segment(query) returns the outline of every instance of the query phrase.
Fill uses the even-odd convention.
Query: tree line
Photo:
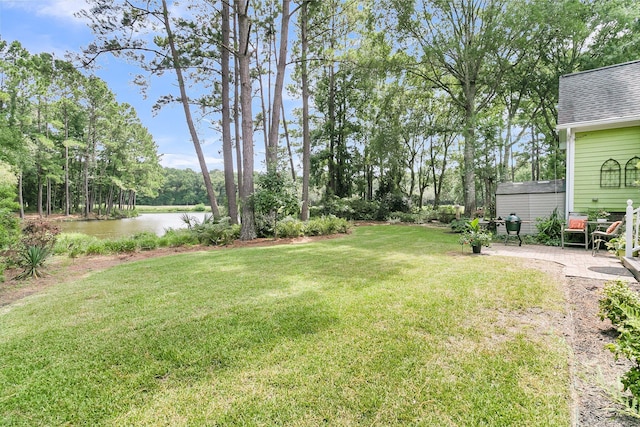
[[[197,122],[206,119],[220,130],[224,163],[224,205],[232,221],[240,220],[243,240],[257,235],[251,198],[255,190],[256,152],[264,152],[266,171],[290,175],[299,187],[301,219],[308,219],[310,204],[337,199],[358,198],[364,201],[404,198],[403,205],[418,208],[429,198],[436,207],[444,199],[462,202],[469,216],[480,206],[491,211],[497,183],[514,180],[563,178],[565,171],[561,137],[556,130],[556,107],[560,75],[635,59],[640,42],[639,4],[632,0],[394,0],[383,2],[368,0],[188,0],[177,3],[165,0],[89,0],[89,7],[79,14],[88,21],[96,39],[75,57],[87,67],[97,62],[101,55],[112,54],[139,66],[140,74],[135,80],[142,88],[156,76],[172,73],[178,90],[157,100],[156,109],[173,102],[181,105],[199,163],[208,202],[215,216],[219,216],[220,189],[215,190],[201,148]],[[285,98],[295,99],[295,108],[285,107]]]
[[[9,43],[0,40],[0,161],[10,173],[8,182],[15,177],[20,215],[24,216],[25,207],[43,216],[53,212],[78,213],[85,215],[111,215],[116,210],[130,209],[134,206],[137,195],[154,196],[162,181],[157,147],[148,131],[141,123],[132,105],[117,103],[114,94],[100,78],[83,74],[70,62],[58,59],[47,53],[31,54],[16,41]]]

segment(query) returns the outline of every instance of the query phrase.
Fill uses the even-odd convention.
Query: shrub
[[[97,241],[90,242],[88,246],[86,247],[85,254],[88,255],[102,255],[108,253],[109,251],[105,243],[107,242],[100,240],[95,240]]]
[[[5,249],[13,245],[18,242],[20,234],[20,228],[19,221],[15,214],[9,209],[0,208],[0,249]]]
[[[11,166],[3,161],[0,161],[0,249],[6,249],[17,243],[20,235],[20,224],[14,212],[19,209],[19,205],[15,201],[17,196],[16,191],[18,181],[16,176],[11,170]]]
[[[160,245],[163,246],[175,247],[195,245],[199,243],[198,239],[196,234],[187,229],[171,229],[170,227],[160,239]]]
[[[470,219],[466,217],[462,217],[459,219],[453,219],[450,224],[452,231],[456,233],[461,233],[467,230]]]
[[[40,219],[33,220],[29,220],[25,222],[22,231],[21,242],[25,247],[36,246],[51,249],[55,244],[57,236],[60,232],[60,229],[53,223]]]
[[[623,356],[633,362],[633,366],[621,378],[624,390],[631,392],[632,398],[624,402],[630,414],[640,418],[640,297],[637,292],[632,291],[626,284],[619,280],[606,283],[603,292],[603,297],[599,302],[601,319],[608,318],[617,328],[619,335],[614,344],[608,344],[607,348],[615,354],[616,359]]]
[[[231,243],[239,237],[239,227],[231,227],[228,217],[226,219],[219,222],[209,222],[201,224],[193,228],[193,231],[197,238],[199,243],[207,245],[226,245]]]
[[[151,250],[156,249],[159,245],[159,237],[155,233],[149,232],[140,232],[131,237],[135,242],[137,247],[142,250]]]
[[[375,220],[377,216],[377,213],[380,208],[380,203],[375,200],[366,200],[359,198],[353,198],[349,200],[349,215],[343,217],[349,220]]]
[[[0,257],[0,283],[4,283],[5,279],[5,278],[4,274],[7,267],[7,261],[5,257]]]
[[[20,260],[19,264],[25,269],[15,278],[20,279],[24,279],[30,277],[37,278],[43,276],[40,270],[43,266],[50,253],[50,247],[31,245],[20,251]]]
[[[200,204],[196,204],[193,208],[193,211],[196,212],[205,212],[206,210],[206,208],[204,204],[202,203],[198,203]]]
[[[310,236],[329,235],[339,233],[347,233],[349,228],[349,223],[345,219],[332,216],[324,216],[322,217],[309,220],[305,225],[304,230],[304,234]]]
[[[536,225],[538,232],[536,239],[541,243],[550,246],[559,246],[560,244],[563,225],[563,220],[560,216],[556,207],[549,217],[536,218]]]
[[[293,238],[302,236],[304,233],[304,223],[301,221],[292,217],[285,218],[277,224],[277,236],[284,238]]]
[[[104,242],[104,246],[108,252],[115,253],[126,253],[135,252],[137,248],[136,240],[127,237],[114,240],[107,240]]]
[[[456,217],[458,213],[458,207],[451,205],[443,205],[438,207],[437,214],[437,220],[442,223],[447,224],[451,223]]]
[[[381,196],[379,200],[380,203],[377,215],[377,219],[381,221],[387,220],[390,216],[392,212],[399,212],[408,213],[410,210],[410,200],[400,193],[394,192],[389,192]]]
[[[43,267],[47,257],[52,253],[56,240],[57,236],[60,232],[59,228],[52,223],[39,219],[26,221],[24,224],[17,253],[18,257],[16,261],[19,266],[23,267],[24,271],[15,278],[22,279],[29,277],[39,278],[43,274],[39,271]]]
[[[599,315],[601,320],[608,318],[614,326],[620,326],[628,319],[622,307],[640,307],[640,296],[628,287],[629,286],[620,280],[606,282],[602,292],[603,296],[599,301]]]
[[[389,216],[390,220],[392,218],[396,219],[400,222],[405,223],[415,223],[419,220],[419,215],[414,213],[397,211],[390,214]]]

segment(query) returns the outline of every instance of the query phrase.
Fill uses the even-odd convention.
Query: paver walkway
[[[526,245],[518,246],[512,242],[508,245],[495,240],[489,248],[482,248],[482,252],[489,255],[510,256],[556,262],[564,266],[564,272],[565,276],[589,278],[603,280],[610,280],[619,279],[630,282],[636,282],[634,276],[623,265],[619,258],[602,250],[593,257],[590,250],[574,247],[563,248],[538,245]]]

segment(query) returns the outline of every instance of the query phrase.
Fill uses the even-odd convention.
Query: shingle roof
[[[640,60],[592,70],[561,76],[559,86],[558,125],[565,125],[571,123],[579,123],[613,119],[640,115]]]
[[[496,195],[519,194],[546,193],[556,193],[565,191],[565,179],[559,179],[557,180],[543,181],[511,182],[499,183],[496,191]]]

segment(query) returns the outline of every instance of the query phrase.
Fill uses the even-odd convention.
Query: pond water
[[[72,221],[59,223],[62,232],[77,232],[101,238],[108,238],[128,236],[141,232],[152,232],[158,235],[163,235],[168,228],[178,229],[179,228],[186,228],[186,224],[181,219],[184,213],[145,213],[133,218],[113,220]],[[206,213],[196,212],[189,212],[188,215],[197,218],[201,223]]]

